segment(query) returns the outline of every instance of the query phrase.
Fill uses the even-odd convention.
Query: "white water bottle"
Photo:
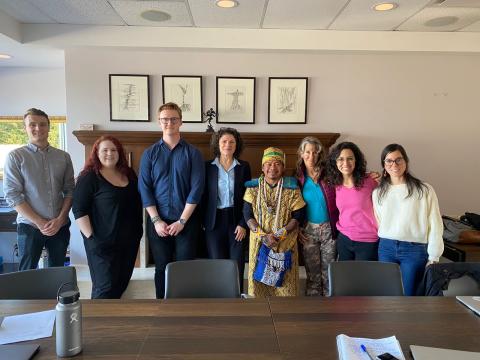
[[[56,352],[58,357],[70,357],[76,355],[82,351],[82,313],[81,304],[79,300],[80,294],[76,285],[74,290],[62,290],[65,285],[69,285],[71,283],[64,283],[59,289],[57,294],[56,317]]]

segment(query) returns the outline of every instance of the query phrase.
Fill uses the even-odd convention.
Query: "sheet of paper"
[[[388,352],[399,359],[403,360],[405,359],[398,341],[395,336],[379,339],[358,338],[350,337],[343,334],[337,336],[337,345],[340,352],[340,359],[357,360],[369,360],[369,357],[361,348],[362,343],[369,351],[375,357],[386,352]]]
[[[55,310],[45,311],[5,317],[0,328],[0,345],[48,337],[52,336],[55,319]]]

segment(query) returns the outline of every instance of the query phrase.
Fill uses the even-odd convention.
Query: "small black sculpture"
[[[213,108],[210,108],[207,112],[203,114],[206,118],[206,122],[208,122],[208,126],[207,127],[206,132],[210,133],[211,132],[215,132],[214,128],[213,128],[211,123],[214,118],[216,117],[216,113]]]

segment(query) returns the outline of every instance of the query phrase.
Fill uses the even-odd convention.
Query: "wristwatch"
[[[187,222],[188,221],[182,218],[181,218],[177,221],[184,226],[186,225]]]

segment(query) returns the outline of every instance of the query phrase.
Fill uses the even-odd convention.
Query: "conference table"
[[[453,298],[441,297],[344,297],[322,298],[296,297],[292,298],[247,299],[182,299],[160,300],[82,300],[83,312],[83,352],[74,359],[138,359],[142,360],[155,359],[337,359],[336,336],[341,333],[356,337],[380,338],[396,335],[408,360],[412,358],[408,350],[410,344],[480,352],[480,318]],[[4,316],[53,309],[56,301],[44,300],[0,300],[0,314]],[[34,360],[55,359],[55,335],[49,338],[35,340],[42,346]]]

